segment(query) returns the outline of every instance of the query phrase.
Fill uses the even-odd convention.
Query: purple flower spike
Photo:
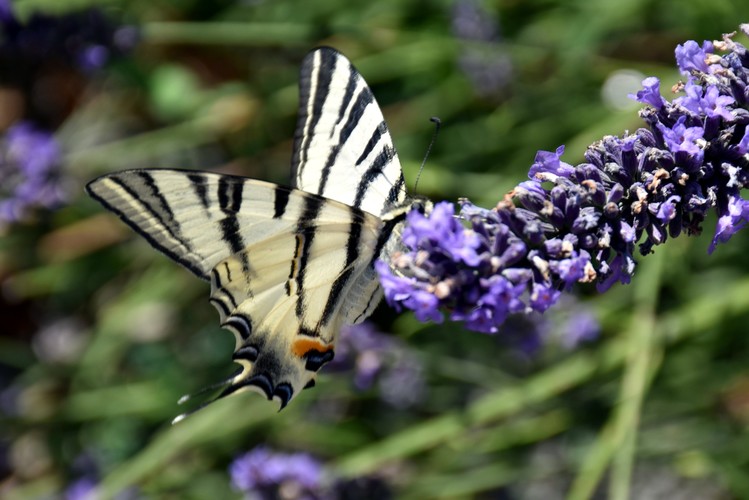
[[[432,214],[409,215],[403,234],[405,247],[391,265],[377,263],[386,298],[390,304],[415,310],[419,319],[442,319],[441,311],[447,311],[451,320],[464,321],[467,328],[487,333],[497,333],[510,314],[542,312],[558,301],[561,291],[570,289],[575,283],[595,282],[599,291],[604,291],[617,282],[629,283],[634,272],[636,244],[642,256],[651,253],[656,246],[682,234],[699,234],[710,209],[716,210],[719,218],[709,253],[749,222],[749,202],[739,195],[749,183],[749,112],[745,107],[749,99],[749,61],[747,49],[726,35],[720,44],[688,42],[675,49],[679,69],[690,78],[681,88],[685,93],[671,102],[660,96],[660,81],[648,77],[634,99],[646,105],[639,113],[648,126],[619,137],[607,136],[588,147],[583,164],[573,166],[562,161],[563,146],[553,152],[539,151],[529,171],[529,181],[521,182],[491,210],[482,209],[463,199],[460,217],[469,229],[454,220],[451,206],[438,205]]]

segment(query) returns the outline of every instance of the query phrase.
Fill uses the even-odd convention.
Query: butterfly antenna
[[[414,184],[414,191],[415,193],[422,172],[424,168],[426,162],[429,156],[438,136],[441,126],[441,120],[437,117],[431,117],[429,121],[434,122],[435,126],[431,140],[429,144],[422,162],[418,172],[416,180]]]

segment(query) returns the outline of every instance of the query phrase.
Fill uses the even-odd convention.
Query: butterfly
[[[313,50],[304,58],[300,75],[300,100],[292,159],[292,188],[238,176],[196,171],[149,169],[124,171],[100,177],[87,184],[87,193],[113,212],[153,246],[211,285],[210,301],[219,312],[221,325],[234,333],[236,342],[232,360],[241,365],[240,371],[209,389],[223,389],[218,396],[200,407],[232,393],[252,389],[284,408],[301,390],[313,386],[318,369],[333,359],[336,335],[344,324],[357,324],[371,314],[383,296],[373,264],[402,250],[400,234],[407,213],[413,206],[425,211],[424,201],[413,201],[406,193],[403,173],[384,118],[370,88],[348,59],[334,49],[324,47]]]

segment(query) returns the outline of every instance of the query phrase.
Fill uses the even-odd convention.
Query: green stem
[[[389,461],[411,455],[458,436],[470,428],[503,418],[516,413],[529,405],[545,400],[569,389],[590,378],[596,371],[598,364],[594,355],[580,354],[532,378],[525,383],[513,388],[504,388],[490,393],[469,406],[464,412],[453,412],[410,427],[405,430],[368,447],[343,457],[336,463],[336,472],[351,477],[368,473]]]
[[[585,500],[591,498],[606,469],[612,464],[609,498],[613,500],[626,500],[629,496],[629,488],[636,446],[636,440],[642,406],[645,394],[655,371],[654,334],[656,330],[656,311],[664,249],[644,263],[642,272],[634,290],[635,300],[635,309],[627,337],[625,374],[622,379],[618,406],[585,458],[568,496],[569,500]]]

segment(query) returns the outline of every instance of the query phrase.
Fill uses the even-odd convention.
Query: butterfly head
[[[413,197],[411,201],[410,210],[415,210],[424,215],[431,213],[434,205],[428,198],[418,195]]]
[[[424,215],[428,215],[433,210],[433,203],[428,198],[416,195],[400,205],[391,208],[388,212],[381,216],[383,221],[393,221],[400,222],[405,220],[407,214],[412,211],[416,211]]]

